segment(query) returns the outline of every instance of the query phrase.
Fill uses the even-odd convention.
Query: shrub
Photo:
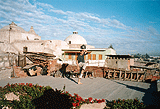
[[[67,109],[74,108],[80,108],[81,105],[85,103],[89,104],[90,103],[98,103],[105,102],[105,100],[104,99],[100,100],[94,99],[90,97],[87,99],[82,99],[79,95],[74,93],[73,97],[69,92],[65,91],[65,87],[64,85],[63,91],[59,90],[53,90],[50,86],[46,86],[46,87],[38,85],[39,84],[33,85],[32,83],[28,83],[24,84],[25,83],[18,83],[20,84],[14,83],[16,84],[8,84],[2,88],[1,86],[0,89],[0,108],[5,107],[11,107],[14,109],[23,109],[48,108],[55,108],[53,107],[59,108],[63,108]],[[17,100],[10,101],[5,98],[5,94],[12,92],[18,96],[19,94],[19,101]]]
[[[141,102],[136,99],[132,100],[134,99],[128,99],[126,100],[122,99],[124,100],[119,99],[118,100],[114,100],[107,102],[106,106],[111,107],[111,109],[142,109],[146,108],[146,105],[145,105]]]
[[[16,109],[21,108],[26,109],[35,108],[35,106],[32,102],[32,100],[37,98],[43,95],[44,91],[47,90],[51,89],[51,87],[49,86],[43,87],[45,86],[34,85],[32,83],[28,83],[24,84],[25,83],[18,83],[20,84],[14,83],[16,84],[8,84],[5,86],[3,87],[5,88],[0,88],[0,100],[1,98],[0,104],[1,108],[2,106],[6,106],[11,107]],[[19,94],[19,97],[20,101],[14,100],[12,101],[6,100],[5,95],[6,94],[11,92],[15,93],[14,94],[18,96]]]

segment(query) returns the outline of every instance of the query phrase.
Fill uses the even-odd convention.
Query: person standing
[[[86,64],[84,58],[84,57],[87,53],[88,55],[87,50],[83,49],[81,51],[80,49],[80,54],[78,55],[76,63],[77,63],[77,68],[80,72],[80,75],[78,80],[78,84],[83,84],[80,82],[83,75],[84,71],[86,67]]]

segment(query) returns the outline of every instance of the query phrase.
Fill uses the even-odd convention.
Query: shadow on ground
[[[69,77],[66,78],[76,83],[77,84],[79,83],[77,82],[73,79]]]
[[[145,93],[142,99],[143,103],[148,106],[146,107],[148,108],[159,109],[160,107],[160,92],[157,91],[157,85],[156,81],[154,82],[150,82],[150,87],[147,89],[142,88],[128,85],[126,84],[115,81],[113,81],[119,84],[124,85],[128,88],[131,89],[138,91],[143,92]]]

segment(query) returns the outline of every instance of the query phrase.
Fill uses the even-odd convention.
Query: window
[[[29,40],[28,36],[27,35],[27,40]]]
[[[76,61],[78,56],[78,55],[76,53],[75,58]]]
[[[68,59],[72,59],[72,55],[70,53]]]
[[[27,47],[23,47],[23,52],[27,52]]]
[[[96,60],[96,54],[91,55],[93,56],[92,59],[92,60]]]
[[[99,54],[99,60],[102,60],[102,54]]]
[[[91,54],[88,54],[88,60],[91,60]]]
[[[40,40],[38,38],[34,38],[34,40]]]
[[[69,41],[69,44],[71,44],[71,41]]]

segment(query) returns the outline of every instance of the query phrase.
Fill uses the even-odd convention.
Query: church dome
[[[25,32],[25,30],[18,26],[13,22],[12,23],[8,25],[3,27],[3,28],[0,29],[0,31],[5,31],[14,30],[22,32]]]
[[[78,32],[73,32],[73,34],[68,36],[65,40],[66,43],[69,44],[87,44],[87,42],[82,36],[78,35]]]

